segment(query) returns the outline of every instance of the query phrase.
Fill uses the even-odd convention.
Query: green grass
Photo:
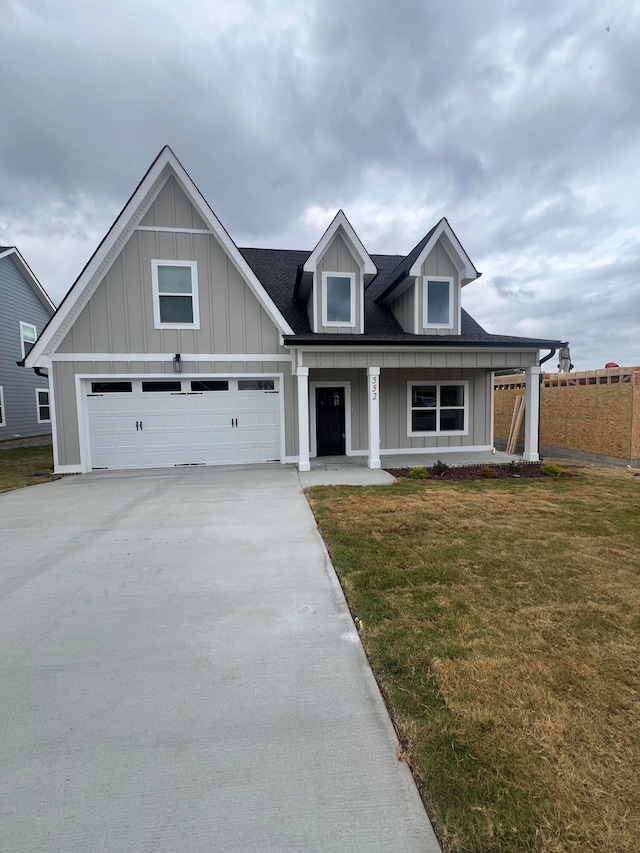
[[[639,849],[640,707],[640,478],[625,470],[590,469],[573,478],[453,483],[403,480],[387,488],[316,487],[306,491],[352,609],[363,622],[361,637],[444,850],[462,853],[497,851],[592,851],[618,853]]]
[[[51,444],[33,447],[17,448],[4,450],[0,449],[0,493],[38,483],[49,481],[58,478],[53,473],[53,461]]]

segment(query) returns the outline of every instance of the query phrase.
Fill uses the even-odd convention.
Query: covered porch
[[[536,353],[443,353],[439,359],[432,353],[393,353],[393,365],[389,353],[321,353],[326,358],[312,367],[299,363],[316,353],[298,353],[298,366],[295,370],[299,445],[298,464],[301,473],[329,465],[363,466],[373,469],[432,465],[439,457],[449,465],[494,464],[520,458],[493,452],[493,373],[491,369],[499,354],[504,364],[520,361],[525,370],[526,401],[524,461],[538,461],[539,366]],[[445,402],[439,386],[453,386],[459,400]],[[418,408],[420,417],[428,411],[432,421],[425,426],[415,427],[412,420]],[[331,431],[335,441],[322,441],[325,431]],[[443,420],[458,418],[452,427]],[[321,423],[321,406],[326,410]],[[370,363],[378,357],[380,364]]]

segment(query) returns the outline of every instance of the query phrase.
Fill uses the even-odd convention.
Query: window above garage
[[[199,317],[197,263],[193,261],[152,260],[152,280],[155,328],[164,329],[196,329],[200,328]]]

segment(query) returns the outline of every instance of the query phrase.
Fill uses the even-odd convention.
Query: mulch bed
[[[468,465],[449,467],[443,474],[439,474],[433,467],[425,467],[431,480],[442,480],[457,481],[486,479],[479,474],[484,469],[489,468],[496,472],[496,477],[485,477],[489,479],[540,478],[545,477],[540,463],[534,462],[522,462],[514,466],[509,463],[504,463],[492,465]],[[388,473],[397,478],[406,478],[409,474],[410,468],[384,468]],[[563,472],[561,476],[572,476],[567,472]]]

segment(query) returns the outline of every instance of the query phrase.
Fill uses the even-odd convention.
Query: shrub
[[[433,466],[433,470],[436,475],[441,476],[449,469],[448,465],[439,459],[438,459]]]
[[[411,468],[408,473],[408,477],[412,479],[425,479],[429,478],[429,472],[423,467],[417,466]]]
[[[478,478],[489,479],[494,479],[498,477],[498,475],[495,469],[487,466],[480,468],[478,474]]]
[[[514,474],[518,474],[522,472],[523,466],[521,462],[517,462],[512,460],[508,465],[510,473]]]
[[[562,469],[558,466],[550,463],[546,463],[541,466],[541,470],[543,475],[551,477],[561,477],[564,473]]]

